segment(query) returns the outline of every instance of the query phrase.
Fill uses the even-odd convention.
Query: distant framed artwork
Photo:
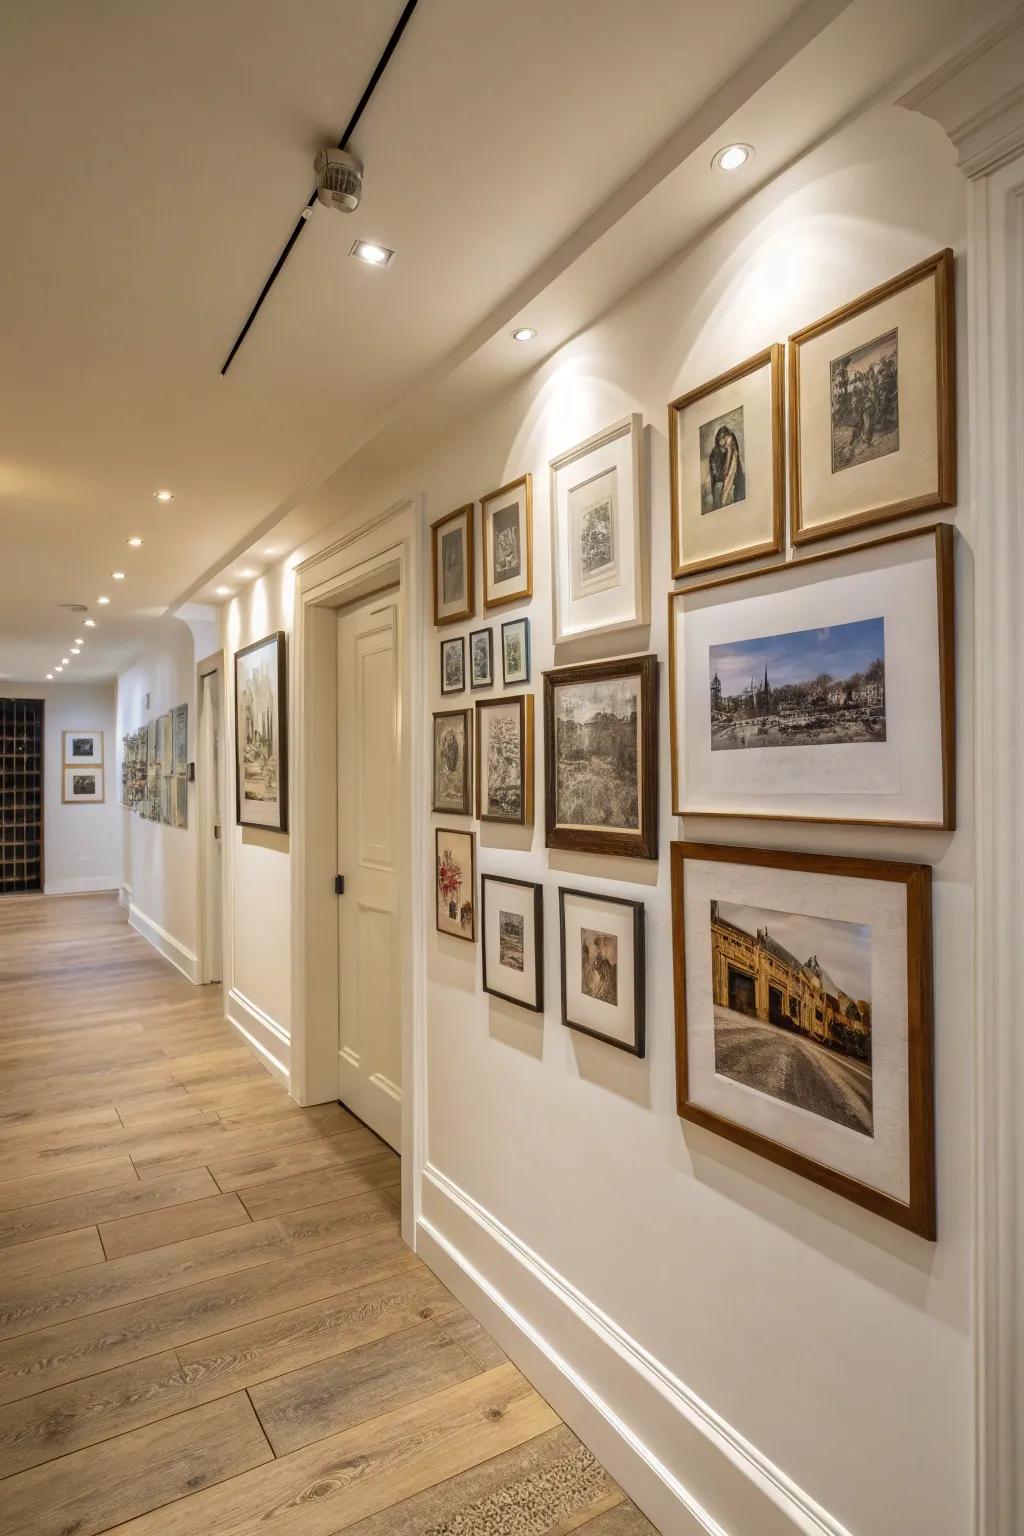
[[[75,729],[62,731],[63,761],[66,766],[98,766],[103,764],[103,732],[89,729]]]
[[[949,523],[881,538],[839,551],[815,554],[748,576],[730,576],[669,595],[670,689],[674,813],[952,829],[955,824],[954,530]]]
[[[477,702],[476,757],[476,813],[479,820],[529,825],[533,822],[534,761],[533,738],[533,696],[528,694]]]
[[[469,641],[470,675],[470,689],[491,688],[494,681],[493,644],[493,629],[489,627],[470,632]]]
[[[177,775],[184,775],[187,769],[188,751],[188,705],[184,703],[174,707],[172,711],[172,772]]]
[[[188,779],[182,775],[177,775],[172,779],[173,789],[173,823],[175,827],[185,829],[188,824]]]
[[[785,477],[783,347],[775,343],[762,352],[671,402],[668,409],[673,577],[678,578],[783,551]]]
[[[658,728],[657,659],[653,654],[562,668],[544,673],[546,846],[590,852],[656,859],[658,840]]]
[[[439,932],[473,943],[476,937],[475,886],[475,833],[451,828],[435,828],[435,893],[436,927]]]
[[[472,709],[465,709],[433,713],[432,812],[472,815],[470,774],[472,758]]]
[[[104,785],[104,772],[102,767],[65,766],[63,772],[63,781],[62,804],[96,804],[103,803],[105,798]]]
[[[172,772],[173,762],[173,716],[171,711],[167,711],[160,718],[160,765],[161,773],[166,776]]]
[[[559,887],[562,1022],[565,1026],[642,1058],[645,1053],[645,910],[642,902]]]
[[[483,989],[487,993],[539,1013],[544,1010],[543,971],[543,889],[540,884],[484,873],[481,877],[481,910]]]
[[[453,694],[463,691],[466,685],[465,674],[465,641],[463,636],[441,639],[440,646],[441,695]]]
[[[279,631],[235,652],[235,752],[236,812],[238,824],[287,831],[287,681],[285,632]]]
[[[929,1238],[935,1238],[932,1028],[931,869],[911,863],[673,841],[671,849],[678,1114]]]
[[[649,548],[646,479],[643,466],[643,417],[634,413],[552,459],[550,463],[554,618],[554,637],[556,644],[586,634],[608,632],[646,623],[649,617]]]
[[[532,596],[532,479],[528,473],[481,498],[483,549],[484,607],[489,608],[528,599]]]
[[[475,613],[474,504],[470,503],[436,521],[432,526],[434,625],[439,627],[473,617]]]
[[[504,622],[501,626],[502,670],[504,687],[529,683],[531,662],[530,649],[530,623],[527,617]]]
[[[798,332],[789,340],[789,385],[791,538],[800,544],[880,521],[953,505],[956,499],[956,455],[954,257],[947,248]]]

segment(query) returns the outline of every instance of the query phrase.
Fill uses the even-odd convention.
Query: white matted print
[[[550,464],[553,578],[554,636],[556,644],[583,634],[604,632],[646,623],[649,616],[649,582],[647,502],[642,452],[643,432],[641,415],[635,413],[554,458]]]
[[[543,890],[539,884],[485,874],[481,878],[483,953],[483,986],[485,991],[536,1012],[543,1012]]]
[[[673,807],[675,814],[712,814],[951,827],[956,819],[953,774],[953,529],[944,525],[812,558],[745,578],[734,578],[671,594]]]
[[[484,607],[492,608],[532,597],[532,477],[528,474],[481,498],[484,590]]]
[[[561,959],[562,1021],[567,1027],[592,1036],[640,1057],[645,1053],[645,944],[644,905],[638,902],[559,887]]]
[[[66,766],[97,766],[103,764],[103,731],[87,729],[68,729],[63,731],[63,761]]]
[[[435,828],[435,891],[436,925],[438,931],[472,943],[476,936],[475,883],[475,833],[448,828]]]
[[[474,506],[471,502],[432,524],[432,542],[434,617],[434,626],[441,626],[472,617],[475,611],[475,584],[473,525],[474,521]]]
[[[65,767],[63,774],[63,792],[62,799],[64,804],[96,804],[104,802],[104,774],[102,767],[77,767]]]

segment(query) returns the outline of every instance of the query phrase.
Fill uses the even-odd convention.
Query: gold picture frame
[[[533,591],[532,476],[528,473],[509,482],[481,498],[481,528],[483,547],[483,604],[486,609],[530,601]],[[500,538],[508,551],[504,558],[508,567],[508,574],[497,574],[496,538]],[[508,527],[495,528],[495,519],[511,512],[515,508],[515,515],[507,519]],[[510,585],[501,590],[506,580]]]

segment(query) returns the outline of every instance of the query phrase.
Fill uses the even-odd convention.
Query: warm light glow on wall
[[[271,624],[269,617],[269,606],[266,579],[260,576],[254,583],[251,589],[248,630],[252,639],[259,639],[277,626]]]

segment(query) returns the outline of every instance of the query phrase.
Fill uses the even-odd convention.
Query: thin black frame
[[[473,759],[473,707],[468,708],[433,712],[432,719],[431,763],[431,813],[443,814],[473,815],[471,775]],[[437,721],[461,715],[464,719],[464,759],[464,787],[463,802],[460,807],[438,805],[436,801],[437,785]]]
[[[469,633],[469,653],[468,657],[469,673],[469,687],[471,691],[494,687],[493,630],[493,625],[480,628]],[[472,643],[475,636],[480,634],[486,634],[488,638],[488,653],[489,675],[487,681],[478,683],[474,681],[473,670],[473,647]]]
[[[540,883],[481,872],[480,879],[482,970],[483,990],[489,994],[510,1002],[517,1006],[536,1013],[544,1013],[544,980],[543,969],[544,947],[543,912],[543,887]],[[487,970],[486,888],[488,881],[534,891],[535,983],[536,1003],[528,1003],[500,991],[488,985]]]
[[[523,686],[531,682],[531,655],[530,622],[527,616],[501,622],[501,643],[502,679],[503,687]],[[505,645],[505,629],[517,627],[521,625],[524,626],[525,676],[509,680],[507,675]]]
[[[624,1051],[642,1060],[645,1056],[646,1034],[645,1008],[646,1003],[645,906],[643,902],[596,892],[559,886],[558,891],[559,903],[561,1021],[565,1027]],[[634,1018],[633,1045],[569,1020],[567,1009],[566,956],[564,900],[567,895],[602,904],[629,907],[633,910],[634,971]]]
[[[449,696],[466,691],[466,649],[464,636],[444,636],[440,638],[439,647],[440,692],[442,696]],[[461,652],[461,685],[457,688],[446,688],[445,683],[444,654],[445,646],[459,645]]]
[[[286,645],[286,631],[278,630],[234,652],[234,741],[236,808],[237,825],[255,827],[265,831],[288,833],[288,719]],[[241,770],[238,733],[238,664],[241,657],[266,646],[273,641],[277,648],[278,738],[280,744],[278,782],[279,823],[275,826],[262,822],[246,821],[242,815]]]

